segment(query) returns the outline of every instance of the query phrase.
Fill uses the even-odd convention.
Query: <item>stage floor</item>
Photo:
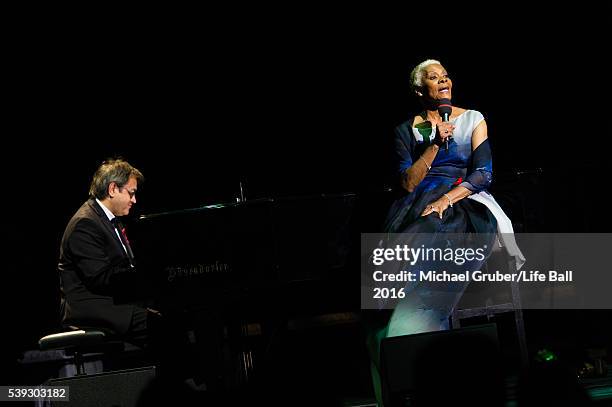
[[[612,406],[612,365],[608,364],[608,373],[606,377],[589,378],[579,379],[578,382],[586,392],[592,401],[592,405],[597,406]],[[506,379],[506,407],[520,407],[517,399],[518,395],[518,376],[511,376]],[[375,399],[368,397],[347,397],[343,399],[343,407],[377,407]]]

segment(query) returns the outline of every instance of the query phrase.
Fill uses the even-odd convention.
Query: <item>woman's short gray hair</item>
[[[426,67],[430,65],[437,64],[442,65],[438,60],[431,59],[427,59],[416,66],[412,71],[410,75],[410,83],[413,88],[419,88],[424,85],[422,81],[423,77],[423,73],[425,72]]]

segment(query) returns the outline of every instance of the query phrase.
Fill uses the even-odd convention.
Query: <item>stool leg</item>
[[[76,373],[78,377],[78,375],[82,375],[84,374],[83,363],[82,357],[79,351],[75,351],[74,354],[74,361],[76,369]]]
[[[460,320],[457,312],[455,308],[451,314],[451,316],[452,328],[455,329],[460,328]]]
[[[528,358],[528,352],[525,333],[522,311],[522,309],[515,310],[515,317],[517,329],[517,335],[519,343],[520,350],[521,356],[521,364],[524,369],[526,369],[529,363]]]
[[[528,353],[524,324],[519,288],[518,282],[514,281],[511,283],[512,299],[514,307],[515,319],[517,331],[517,337],[518,339],[521,357],[521,365],[523,369],[527,369],[529,364]],[[509,261],[509,270],[512,270],[512,267],[515,267],[514,260],[512,257]]]

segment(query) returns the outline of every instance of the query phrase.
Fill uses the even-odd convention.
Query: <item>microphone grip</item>
[[[448,152],[448,138],[446,138],[445,143],[445,152]],[[444,116],[443,121],[446,122],[448,121],[448,113],[444,113]]]

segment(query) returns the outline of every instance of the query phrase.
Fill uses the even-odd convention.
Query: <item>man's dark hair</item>
[[[120,187],[124,186],[129,181],[130,177],[134,177],[140,185],[144,180],[144,176],[140,171],[121,158],[115,158],[104,161],[96,171],[93,176],[89,191],[89,196],[92,198],[96,198],[102,200],[108,196],[108,188],[111,183],[114,182]]]

